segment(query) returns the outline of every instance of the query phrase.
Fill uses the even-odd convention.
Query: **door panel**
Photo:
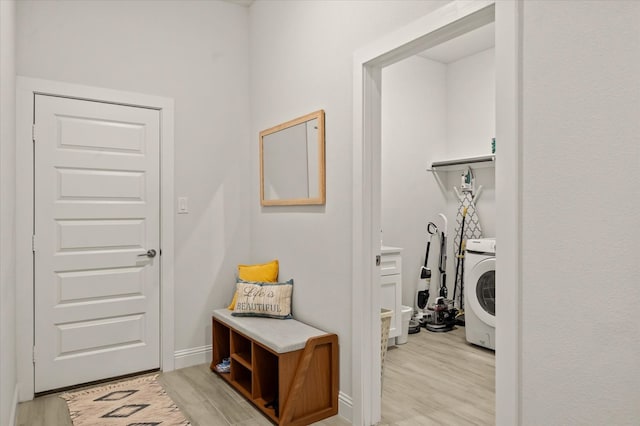
[[[84,200],[143,201],[145,187],[144,174],[140,172],[89,169],[83,170],[64,168],[58,167],[55,172],[58,183],[58,200]]]
[[[60,357],[98,351],[111,350],[134,344],[144,344],[144,315],[126,315],[115,318],[74,322],[63,324],[57,326],[59,346],[58,352]]]
[[[57,304],[73,303],[117,297],[143,296],[143,279],[144,267],[120,268],[119,269],[113,268],[100,270],[62,272],[56,273],[59,298]]]
[[[87,250],[97,248],[105,249],[112,248],[144,248],[145,240],[145,222],[141,219],[100,220],[92,219],[84,220],[61,220],[57,221],[57,247],[59,252],[78,250]]]
[[[140,123],[128,123],[94,119],[83,117],[71,117],[59,115],[58,121],[60,130],[63,136],[59,141],[61,148],[96,150],[103,152],[109,151],[118,152],[122,151],[142,154],[145,140],[145,126]]]
[[[151,258],[144,255],[148,249],[159,249],[159,112],[155,110],[58,97],[37,95],[35,103],[35,212],[34,219],[35,249],[35,391],[39,392],[159,367],[160,344],[159,333],[159,257]]]

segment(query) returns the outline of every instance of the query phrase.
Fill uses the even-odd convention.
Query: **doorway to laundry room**
[[[385,68],[461,35],[495,22],[495,136],[499,158],[495,163],[495,235],[500,240],[499,274],[493,274],[494,284],[498,290],[494,302],[500,306],[495,317],[497,360],[495,364],[495,422],[515,425],[520,415],[520,326],[519,310],[521,291],[519,286],[520,262],[518,256],[520,220],[520,130],[521,96],[520,81],[521,59],[520,6],[515,2],[500,2],[488,1],[460,2],[454,1],[373,43],[356,51],[354,57],[354,130],[353,231],[353,329],[358,338],[353,343],[354,424],[375,424],[381,420],[382,381],[385,388],[389,385],[388,377],[370,373],[379,371],[385,358],[376,348],[381,344],[381,292],[379,286],[370,283],[379,283],[382,266],[380,241],[382,206],[382,72]],[[422,375],[451,368],[451,354],[445,354],[446,363],[432,362],[426,354],[412,368]],[[425,159],[425,168],[451,165],[450,158]],[[423,393],[412,412],[427,413],[423,402],[434,396]],[[451,385],[450,381],[430,377],[441,391]],[[469,392],[457,392],[455,398],[472,402],[475,396]],[[421,391],[418,384],[411,386],[412,395],[420,395]],[[449,409],[464,414],[466,406],[460,405]],[[391,244],[383,231],[383,243]],[[450,424],[465,423],[461,417]],[[405,395],[395,391],[394,395],[402,399]],[[408,386],[417,381],[412,375]],[[415,352],[427,353],[423,347]]]
[[[393,312],[386,355],[383,360],[383,371],[381,412],[382,422],[388,424],[407,422],[414,424],[450,423],[495,424],[495,319],[495,281],[484,276],[481,289],[474,275],[476,258],[465,256],[467,241],[495,237],[496,223],[495,182],[496,119],[495,24],[490,22],[384,68],[381,75],[381,198],[380,202],[381,250],[380,306]],[[474,315],[471,302],[481,296],[487,316]],[[400,264],[395,272],[385,265]],[[491,257],[495,276],[495,252]]]

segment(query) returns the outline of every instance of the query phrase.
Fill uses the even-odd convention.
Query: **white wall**
[[[447,158],[457,158],[487,155],[491,153],[491,140],[495,135],[495,49],[491,48],[460,59],[447,65],[447,98],[446,102],[447,114],[447,137],[446,152]]]
[[[15,39],[15,1],[0,1],[0,172],[0,425],[12,425],[15,413],[16,361],[15,328],[15,184]]]
[[[416,1],[299,1],[257,1],[250,8],[250,30],[252,115],[251,138],[251,199],[252,259],[259,262],[278,256],[281,267],[281,279],[294,278],[293,310],[296,316],[323,329],[338,333],[340,341],[340,388],[343,393],[351,394],[351,363],[352,193],[352,86],[353,54],[356,49],[444,4],[444,2]],[[326,129],[327,203],[320,207],[259,207],[258,131],[321,108],[326,111]]]
[[[630,1],[582,2],[525,1],[524,6],[522,72],[523,117],[522,190],[522,335],[521,396],[523,425],[615,425],[637,425],[640,418],[640,284],[638,265],[640,152],[640,3]]]
[[[403,248],[402,257],[402,304],[415,307],[417,286],[420,281],[420,270],[424,263],[425,250],[428,239],[427,227],[428,221],[436,221],[438,213],[444,212],[445,199],[436,179],[427,169],[434,160],[443,158],[446,152],[447,92],[447,65],[418,56],[414,56],[382,69],[382,184],[381,219],[384,244]],[[438,241],[434,236],[429,258],[433,276],[432,288],[436,289],[439,282],[437,273]]]
[[[206,348],[210,343],[210,310],[226,305],[232,296],[236,264],[249,261],[249,198],[247,194],[251,163],[249,159],[248,30],[248,9],[225,2],[177,1],[22,1],[18,3],[17,72],[21,75],[175,98],[175,196],[189,196],[189,214],[177,215],[175,227],[175,350]]]

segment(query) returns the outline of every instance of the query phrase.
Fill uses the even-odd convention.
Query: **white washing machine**
[[[464,291],[465,330],[467,341],[471,343],[495,350],[495,238],[467,239],[465,258]]]

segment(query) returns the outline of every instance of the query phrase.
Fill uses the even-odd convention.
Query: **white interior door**
[[[36,94],[35,104],[34,151],[34,227],[35,391],[39,392],[159,367],[160,344],[159,323],[159,258],[145,255],[151,248],[159,253],[160,208],[159,203],[159,152],[160,118],[157,110]]]

